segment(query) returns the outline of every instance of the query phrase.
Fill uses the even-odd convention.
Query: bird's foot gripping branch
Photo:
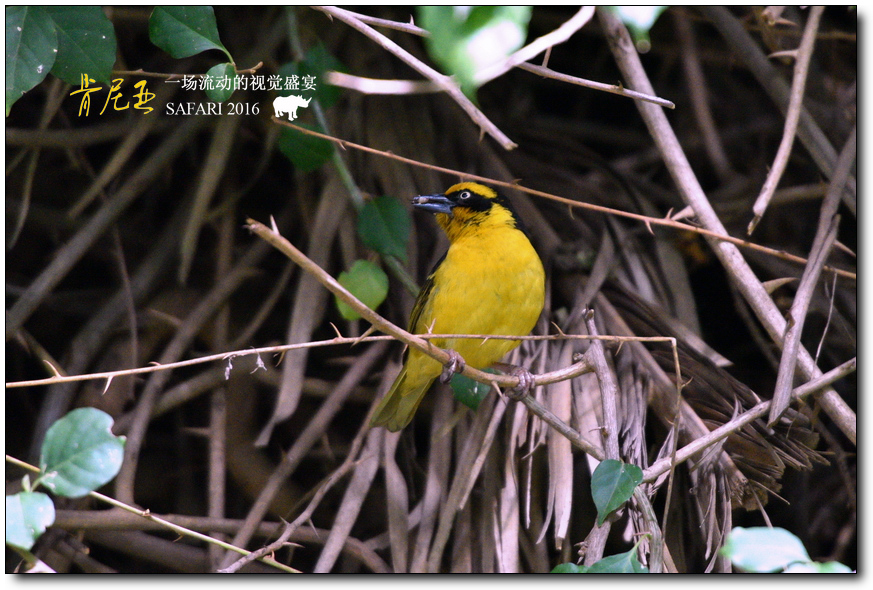
[[[449,348],[446,352],[448,352],[451,358],[443,367],[443,371],[440,375],[440,382],[445,384],[450,382],[453,376],[457,373],[462,373],[466,366],[466,362],[461,355]]]

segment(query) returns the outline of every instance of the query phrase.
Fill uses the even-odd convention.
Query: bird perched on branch
[[[467,182],[454,185],[443,194],[414,197],[412,201],[414,207],[435,214],[436,221],[448,236],[450,246],[427,279],[416,300],[409,323],[410,332],[421,334],[527,335],[533,329],[543,308],[545,275],[542,263],[508,199],[493,189],[477,183]],[[445,383],[466,364],[479,369],[488,368],[520,344],[519,340],[443,338],[430,340],[435,346],[449,350],[454,358],[446,367],[417,349],[408,349],[402,369],[388,393],[379,404],[371,423],[397,432],[409,424],[425,393],[437,376]]]

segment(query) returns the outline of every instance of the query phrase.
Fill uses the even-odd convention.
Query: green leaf
[[[58,44],[57,58],[51,73],[66,82],[75,86],[81,85],[81,75],[85,74],[102,83],[110,83],[112,68],[116,60],[116,38],[113,25],[98,6],[52,6],[44,8],[54,23],[57,32]]]
[[[6,21],[5,36],[6,40],[5,107],[7,118],[13,105],[21,96],[41,82],[46,77],[53,67],[57,57],[58,47],[58,39],[54,24],[43,6],[6,6]]]
[[[365,203],[359,214],[357,228],[360,236],[365,245],[384,256],[393,256],[405,262],[407,258],[407,245],[410,239],[411,223],[411,218],[407,209],[399,200],[388,196],[380,196]]]
[[[149,21],[149,35],[152,42],[175,58],[189,57],[210,49],[218,49],[225,53],[230,61],[234,62],[232,57],[220,40],[213,8],[209,6],[158,6],[153,11]]]
[[[329,160],[333,152],[333,146],[326,140],[303,133],[294,129],[283,127],[277,141],[278,148],[300,171],[305,172],[316,170]],[[299,126],[309,129],[313,127],[297,122]]]
[[[425,41],[427,50],[433,59],[447,74],[455,76],[466,95],[473,96],[476,86],[474,79],[477,72],[502,60],[521,47],[525,41],[532,10],[531,6],[420,6],[418,10],[418,23],[431,34]]]
[[[211,80],[207,82],[206,95],[212,100],[220,103],[229,99],[234,91],[234,87],[233,82],[237,74],[233,63],[222,63],[213,67],[206,73],[206,77]]]
[[[735,566],[747,572],[764,573],[780,571],[797,562],[810,562],[811,560],[801,541],[794,535],[783,528],[753,527],[747,528],[735,527],[728,536],[724,546],[721,550],[722,555],[729,558]]]
[[[36,541],[55,520],[55,509],[52,500],[45,494],[37,492],[21,492],[14,495],[6,496],[5,510],[6,514],[6,543],[29,551]]]
[[[616,460],[604,460],[597,467],[592,475],[591,486],[593,499],[598,511],[598,525],[602,524],[608,515],[623,505],[632,495],[636,486],[642,482],[642,471],[639,467]]]
[[[474,410],[478,409],[479,405],[486,396],[491,388],[490,385],[483,384],[461,374],[456,374],[452,376],[450,383],[455,399]],[[487,368],[485,372],[495,372]]]
[[[571,562],[567,562],[556,566],[552,569],[550,573],[585,573],[588,571],[588,567],[583,565],[576,564]]]
[[[283,87],[277,92],[281,96],[288,96],[292,94],[303,94],[304,98],[308,98],[311,94],[320,104],[322,108],[328,109],[342,96],[342,88],[325,83],[325,72],[330,70],[344,72],[346,68],[319,43],[312,47],[301,62],[291,62],[280,67],[277,72],[283,82]],[[297,81],[299,87],[286,89],[284,85],[286,78],[291,78]],[[314,86],[314,90],[310,86]]]
[[[638,573],[649,573],[647,568],[640,563],[637,556],[636,547],[625,553],[619,554],[606,557],[593,564],[588,568],[587,573],[621,573],[625,574]]]
[[[348,271],[342,272],[338,278],[339,283],[352,293],[358,299],[370,308],[375,310],[384,300],[388,292],[388,278],[384,271],[377,265],[369,261],[363,260],[357,260]],[[348,320],[360,319],[360,315],[343,301],[335,297],[337,307],[344,318]]]
[[[56,494],[68,497],[81,497],[110,481],[119,471],[123,458],[124,438],[111,434],[113,419],[107,413],[93,408],[80,408],[70,412],[50,427],[43,442],[40,460],[41,477],[39,481]]]

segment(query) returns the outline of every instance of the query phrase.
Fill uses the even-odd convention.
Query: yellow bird
[[[409,323],[409,331],[418,334],[528,335],[534,327],[543,308],[545,275],[542,263],[508,199],[491,188],[477,183],[467,182],[451,186],[444,194],[413,197],[412,206],[435,214],[436,221],[448,236],[450,246],[427,279],[416,300]],[[388,393],[379,404],[371,423],[397,432],[408,425],[426,392],[436,377],[446,382],[458,368],[454,362],[444,370],[440,363],[414,348],[409,348],[403,367]],[[519,340],[446,338],[430,340],[438,347],[455,351],[470,366],[480,369],[489,367],[519,345]]]

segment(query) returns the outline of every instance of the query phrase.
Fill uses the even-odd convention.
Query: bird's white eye
[[[471,193],[468,191],[464,191],[459,194],[459,200],[463,201],[468,199],[471,197]]]

